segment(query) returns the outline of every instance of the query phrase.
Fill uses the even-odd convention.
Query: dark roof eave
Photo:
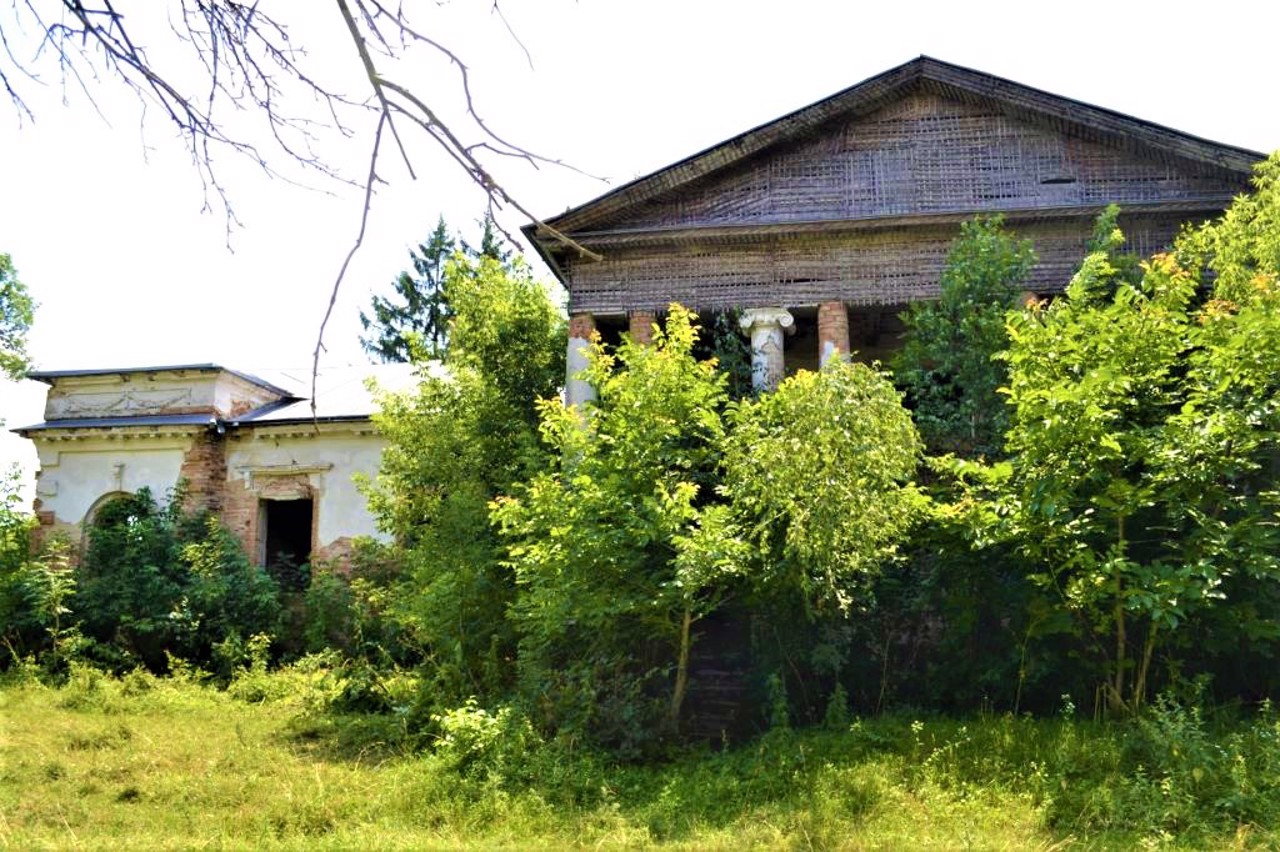
[[[210,428],[216,426],[218,419],[210,414],[191,414],[187,415],[161,415],[106,418],[74,418],[50,421],[12,429],[13,433],[26,437],[32,432],[67,431],[87,429],[142,428],[167,427],[187,427]]]
[[[1010,223],[1094,218],[1106,205],[1087,204],[995,210],[973,210],[901,215],[897,214],[850,219],[822,219],[741,224],[678,226],[611,230],[579,233],[574,237],[586,246],[649,245],[701,240],[732,242],[736,239],[775,235],[835,234],[865,231],[925,228],[954,224],[988,213],[997,213]],[[1233,199],[1229,194],[1192,200],[1131,203],[1121,208],[1121,216],[1168,213],[1219,213]]]
[[[324,415],[313,418],[309,416],[274,419],[270,418],[258,419],[235,419],[227,421],[229,426],[235,428],[250,428],[297,425],[317,423],[372,422],[373,414],[355,414],[353,415]]]

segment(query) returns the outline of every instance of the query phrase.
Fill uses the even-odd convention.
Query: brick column
[[[848,310],[842,301],[829,301],[819,304],[818,312],[819,365],[824,367],[834,356],[847,360],[851,352],[850,343]]]
[[[571,315],[569,326],[566,368],[566,383],[565,400],[567,405],[572,406],[596,399],[595,389],[583,378],[578,378],[579,374],[588,367],[587,350],[597,333],[593,315],[585,313]]]
[[[742,312],[740,322],[741,329],[750,336],[752,349],[752,377],[753,389],[759,392],[775,390],[785,375],[784,340],[784,330],[794,325],[794,317],[785,309],[778,307],[749,309]]]
[[[656,312],[645,310],[636,310],[629,313],[629,334],[632,341],[637,344],[647,346],[652,342],[654,327],[656,320]]]

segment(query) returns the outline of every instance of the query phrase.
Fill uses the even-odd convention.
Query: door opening
[[[307,586],[309,573],[301,568],[310,561],[314,515],[314,502],[310,499],[290,500],[262,500],[262,517],[264,526],[263,543],[263,564],[285,591],[301,591]]]

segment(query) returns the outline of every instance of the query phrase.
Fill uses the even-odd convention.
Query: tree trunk
[[[1134,682],[1132,700],[1133,710],[1138,710],[1145,703],[1146,685],[1151,662],[1156,641],[1157,626],[1153,621],[1149,629],[1144,646],[1141,662]]]
[[[1123,579],[1121,570],[1118,566],[1115,570],[1113,616],[1115,624],[1115,635],[1116,645],[1114,661],[1113,683],[1110,692],[1110,704],[1113,712],[1123,712],[1126,708],[1124,699],[1125,669],[1127,657],[1127,642],[1123,595]],[[1125,519],[1121,515],[1117,520],[1117,533],[1119,553],[1123,555],[1125,551]]]
[[[678,730],[680,713],[687,689],[688,681],[688,666],[691,638],[692,611],[690,605],[686,604],[683,615],[680,636],[676,679],[670,705],[669,720],[673,730]]]

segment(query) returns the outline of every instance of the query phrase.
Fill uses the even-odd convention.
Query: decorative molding
[[[244,465],[236,466],[235,471],[249,489],[255,490],[261,487],[258,480],[292,476],[310,476],[329,472],[335,466],[331,463],[318,463],[316,464]]]

